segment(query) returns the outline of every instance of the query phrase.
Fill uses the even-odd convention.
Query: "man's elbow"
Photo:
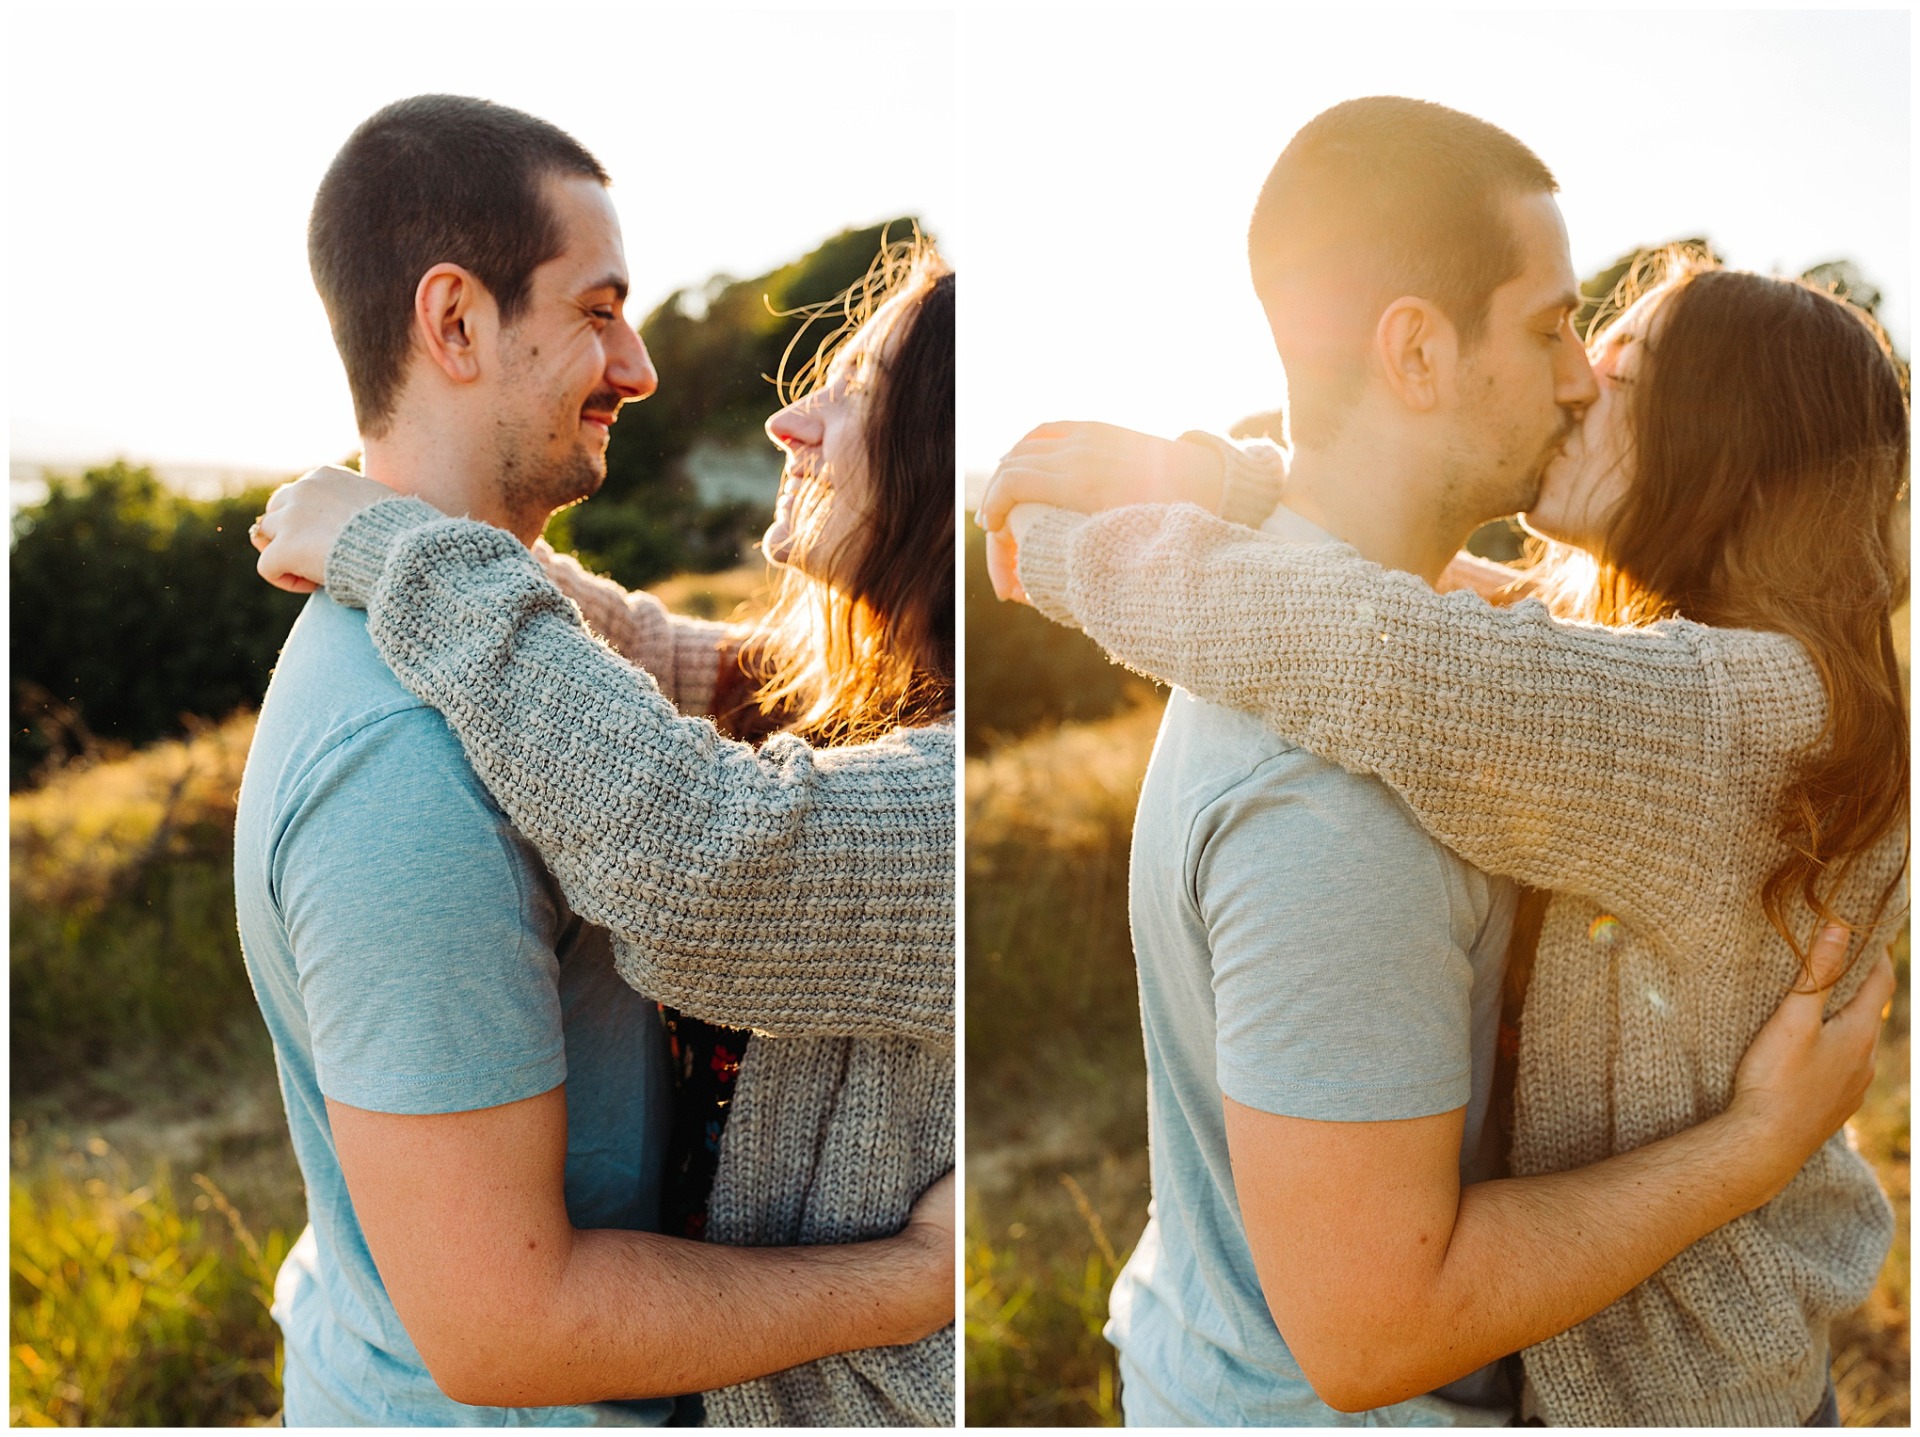
[[[1303,1376],[1321,1401],[1336,1411],[1351,1414],[1366,1412],[1417,1396],[1437,1384],[1427,1383],[1421,1373],[1421,1355],[1383,1329],[1383,1324],[1363,1318],[1316,1333],[1295,1336],[1282,1332]]]
[[[1318,1398],[1327,1406],[1340,1413],[1355,1414],[1371,1411],[1398,1399],[1385,1395],[1386,1387],[1363,1373],[1333,1370],[1323,1367],[1309,1368],[1303,1365],[1302,1372]]]
[[[483,1301],[474,1301],[438,1315],[436,1320],[408,1324],[423,1365],[439,1390],[451,1401],[473,1407],[517,1407],[567,1405],[585,1400],[571,1364],[555,1357],[561,1346],[534,1316],[535,1304],[529,1303],[514,1311],[502,1311]]]
[[[543,1392],[542,1376],[524,1349],[516,1358],[488,1351],[485,1344],[475,1344],[462,1351],[421,1349],[421,1357],[433,1382],[450,1401],[473,1407],[512,1407],[553,1405],[562,1400]]]

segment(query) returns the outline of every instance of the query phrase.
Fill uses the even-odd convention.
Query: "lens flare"
[[[1589,930],[1589,938],[1592,943],[1604,948],[1613,946],[1621,936],[1621,925],[1618,919],[1609,914],[1601,914],[1592,921]]]

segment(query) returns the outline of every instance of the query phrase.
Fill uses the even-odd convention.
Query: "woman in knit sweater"
[[[405,684],[446,716],[478,774],[584,917],[611,930],[621,975],[665,1010],[683,1085],[662,1205],[672,1231],[734,1245],[853,1242],[899,1230],[915,1198],[954,1164],[954,766],[952,626],[954,279],[929,244],[895,247],[841,302],[843,345],[822,347],[767,428],[788,459],[766,552],[785,574],[772,615],[748,631],[683,618],[545,551],[537,562],[506,532],[446,516],[343,471],[323,470],[279,491],[261,523],[262,573],[324,581],[338,602],[366,606],[375,646]],[[942,1425],[954,1420],[953,1328],[909,1346],[856,1351],[704,1395],[704,1420],[715,1425]],[[748,746],[685,714],[711,713]],[[725,1342],[725,1308],[715,1309],[715,1340]]]
[[[1593,341],[1601,395],[1528,517],[1537,532],[1592,551],[1584,570],[1561,548],[1529,577],[1542,602],[1497,607],[1483,598],[1519,576],[1467,561],[1449,571],[1476,592],[1439,593],[1337,545],[1288,545],[1193,509],[1140,506],[1084,518],[1057,508],[1017,510],[1018,582],[1036,608],[1086,631],[1124,663],[1217,702],[1250,710],[1305,749],[1392,786],[1433,834],[1479,867],[1548,891],[1521,1031],[1510,1164],[1516,1177],[1575,1169],[1679,1131],[1725,1106],[1740,1053],[1800,971],[1819,924],[1844,922],[1860,955],[1837,995],[1853,992],[1903,916],[1908,732],[1889,616],[1905,585],[1893,519],[1909,456],[1903,380],[1878,331],[1843,303],[1800,283],[1696,267],[1674,274]],[[1696,1243],[1616,1304],[1524,1353],[1527,1411],[1553,1424],[1801,1424],[1822,1399],[1829,1323],[1867,1298],[1892,1236],[1891,1210],[1843,1133],[1826,1144],[1777,1199]],[[1286,467],[1277,451],[1202,444],[1190,470],[1109,431],[1063,429],[1010,454],[996,510],[1037,498],[1093,509],[1169,483],[1256,523],[1278,498]]]

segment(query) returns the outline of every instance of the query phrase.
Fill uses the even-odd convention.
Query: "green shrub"
[[[1051,1192],[1022,1192],[1015,1203],[1027,1219],[998,1224],[988,1221],[980,1206],[969,1202],[965,1264],[968,1421],[970,1425],[1121,1425],[1117,1363],[1101,1332],[1107,1319],[1109,1292],[1127,1256],[1109,1238],[1105,1222],[1078,1182],[1064,1172]]]
[[[135,746],[181,733],[187,716],[214,719],[259,702],[282,642],[305,600],[265,585],[257,576],[246,529],[265,502],[266,488],[211,501],[194,501],[166,489],[150,470],[116,463],[78,477],[50,479],[48,498],[15,514],[11,560],[13,728],[10,744],[10,785],[17,788],[45,761],[87,752],[101,742]]]
[[[969,1123],[1048,1106],[1056,1093],[1107,1082],[1114,1070],[1138,1070],[1141,1064],[1137,993],[1127,911],[1129,844],[1139,785],[1159,722],[1158,703],[1137,706],[1097,723],[1063,725],[968,760],[966,780],[967,850],[967,1043]]]

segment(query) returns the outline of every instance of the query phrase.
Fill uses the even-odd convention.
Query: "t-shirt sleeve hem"
[[[411,1116],[468,1112],[535,1097],[563,1084],[567,1076],[564,1052],[549,1057],[504,1068],[469,1069],[453,1073],[436,1072],[431,1074],[327,1070],[317,1066],[316,1080],[325,1098],[372,1112]]]
[[[1221,1092],[1238,1104],[1269,1114],[1313,1120],[1348,1122],[1395,1121],[1434,1116],[1466,1106],[1471,1096],[1470,1075],[1464,1072],[1443,1078],[1405,1083],[1375,1084],[1325,1084],[1297,1081],[1276,1081],[1273,1074],[1238,1070],[1230,1066],[1219,1069]]]

